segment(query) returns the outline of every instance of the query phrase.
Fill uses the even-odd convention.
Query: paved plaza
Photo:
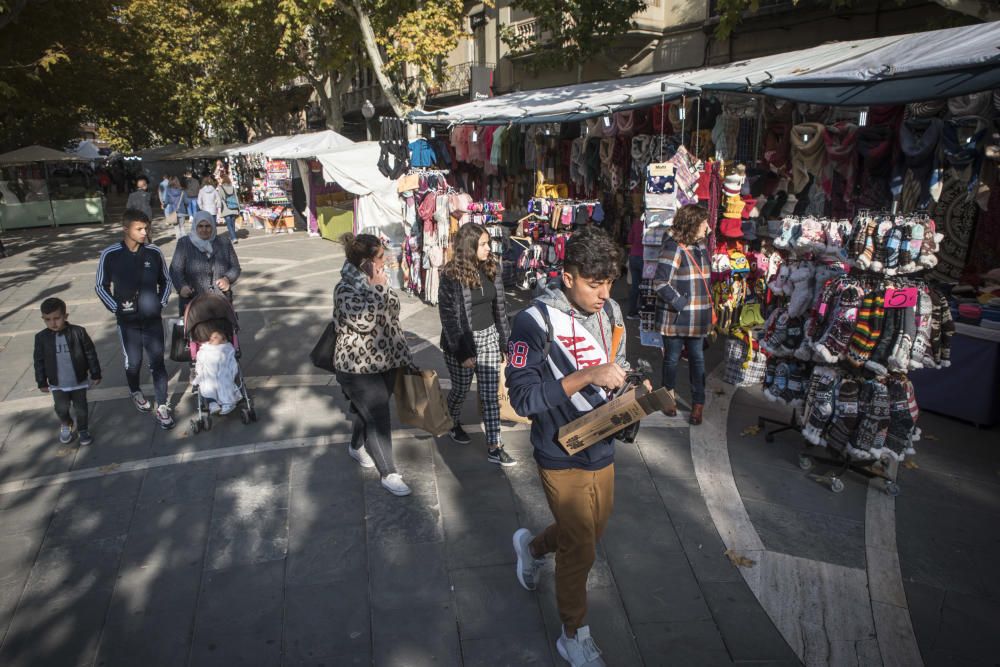
[[[300,233],[266,236],[256,231],[237,246],[244,273],[234,289],[242,330],[242,368],[257,404],[259,423],[243,425],[236,412],[198,435],[188,425],[195,408],[186,367],[167,361],[178,428],[165,432],[129,401],[117,333],[92,289],[98,252],[118,238],[117,225],[22,231],[3,237],[11,256],[0,261],[0,666],[36,666],[483,666],[560,665],[553,642],[560,633],[550,561],[535,593],[516,583],[511,535],[518,526],[541,530],[551,518],[533,461],[526,426],[505,426],[504,443],[520,465],[504,469],[487,463],[483,433],[470,427],[473,443],[465,446],[405,428],[394,429],[394,454],[413,496],[392,497],[347,455],[350,427],[344,397],[332,377],[311,366],[307,355],[331,315],[332,291],[344,258],[338,245]],[[787,420],[790,411],[764,400],[760,392],[720,383],[721,344],[708,352],[710,394],[703,427],[691,429],[683,418],[652,416],[644,424],[636,443],[618,445],[616,505],[589,582],[589,623],[609,665],[1000,665],[1000,455],[998,432],[925,413],[915,465],[901,469],[899,497],[884,494],[881,483],[847,473],[842,494],[797,465],[801,437],[786,431],[770,443],[752,428],[761,414]],[[31,354],[42,298],[58,295],[68,303],[70,321],[86,327],[96,343],[105,377],[90,394],[93,446],[59,445],[51,398],[35,388]],[[402,318],[419,366],[438,370],[447,386],[436,308],[405,296]],[[174,245],[173,233],[157,221],[153,237],[169,258]],[[475,397],[469,397],[464,420],[476,423]],[[631,343],[630,358],[656,355]]]

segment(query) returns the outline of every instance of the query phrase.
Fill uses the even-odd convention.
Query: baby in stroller
[[[241,397],[237,384],[239,369],[234,345],[230,341],[231,333],[227,336],[226,330],[228,322],[224,320],[209,320],[195,326],[192,331],[192,339],[198,343],[195,365],[195,376],[193,383],[198,389],[199,395],[209,403],[209,413],[226,415],[234,410]]]

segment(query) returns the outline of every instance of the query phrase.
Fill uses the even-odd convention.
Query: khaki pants
[[[569,636],[584,624],[587,608],[586,586],[589,573],[596,557],[596,545],[603,533],[613,508],[614,496],[614,464],[596,471],[573,469],[557,470],[539,469],[541,479],[555,522],[536,536],[530,546],[534,556],[539,557],[555,552],[555,574],[557,602],[562,622]]]

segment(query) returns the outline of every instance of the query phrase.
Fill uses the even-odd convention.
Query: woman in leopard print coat
[[[408,495],[410,490],[396,470],[392,454],[390,407],[397,369],[411,365],[410,352],[399,323],[400,305],[399,297],[388,284],[384,268],[384,247],[376,236],[347,234],[343,239],[347,256],[341,275],[341,279],[334,291],[334,318],[337,330],[337,339],[334,357],[337,379],[350,401],[354,416],[352,440],[348,452],[362,467],[376,467],[381,475],[383,488],[396,495]]]

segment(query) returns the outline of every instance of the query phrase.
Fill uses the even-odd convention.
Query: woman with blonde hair
[[[709,285],[710,265],[708,250],[703,244],[708,232],[708,211],[696,205],[684,205],[675,215],[669,236],[663,240],[652,285],[658,297],[656,320],[663,342],[662,385],[673,395],[676,383],[677,367],[682,349],[687,349],[692,397],[692,408],[689,420],[693,426],[702,422],[705,393],[704,339],[711,332],[713,307]]]
[[[442,327],[441,343],[452,384],[448,397],[448,405],[455,424],[449,435],[456,443],[467,444],[472,440],[462,428],[460,421],[461,408],[475,373],[478,383],[478,392],[487,444],[487,461],[504,466],[513,466],[517,462],[502,449],[498,395],[500,366],[510,333],[504,290],[499,264],[491,252],[489,235],[481,225],[469,223],[459,228],[453,244],[454,256],[442,269],[439,291],[439,311]]]

